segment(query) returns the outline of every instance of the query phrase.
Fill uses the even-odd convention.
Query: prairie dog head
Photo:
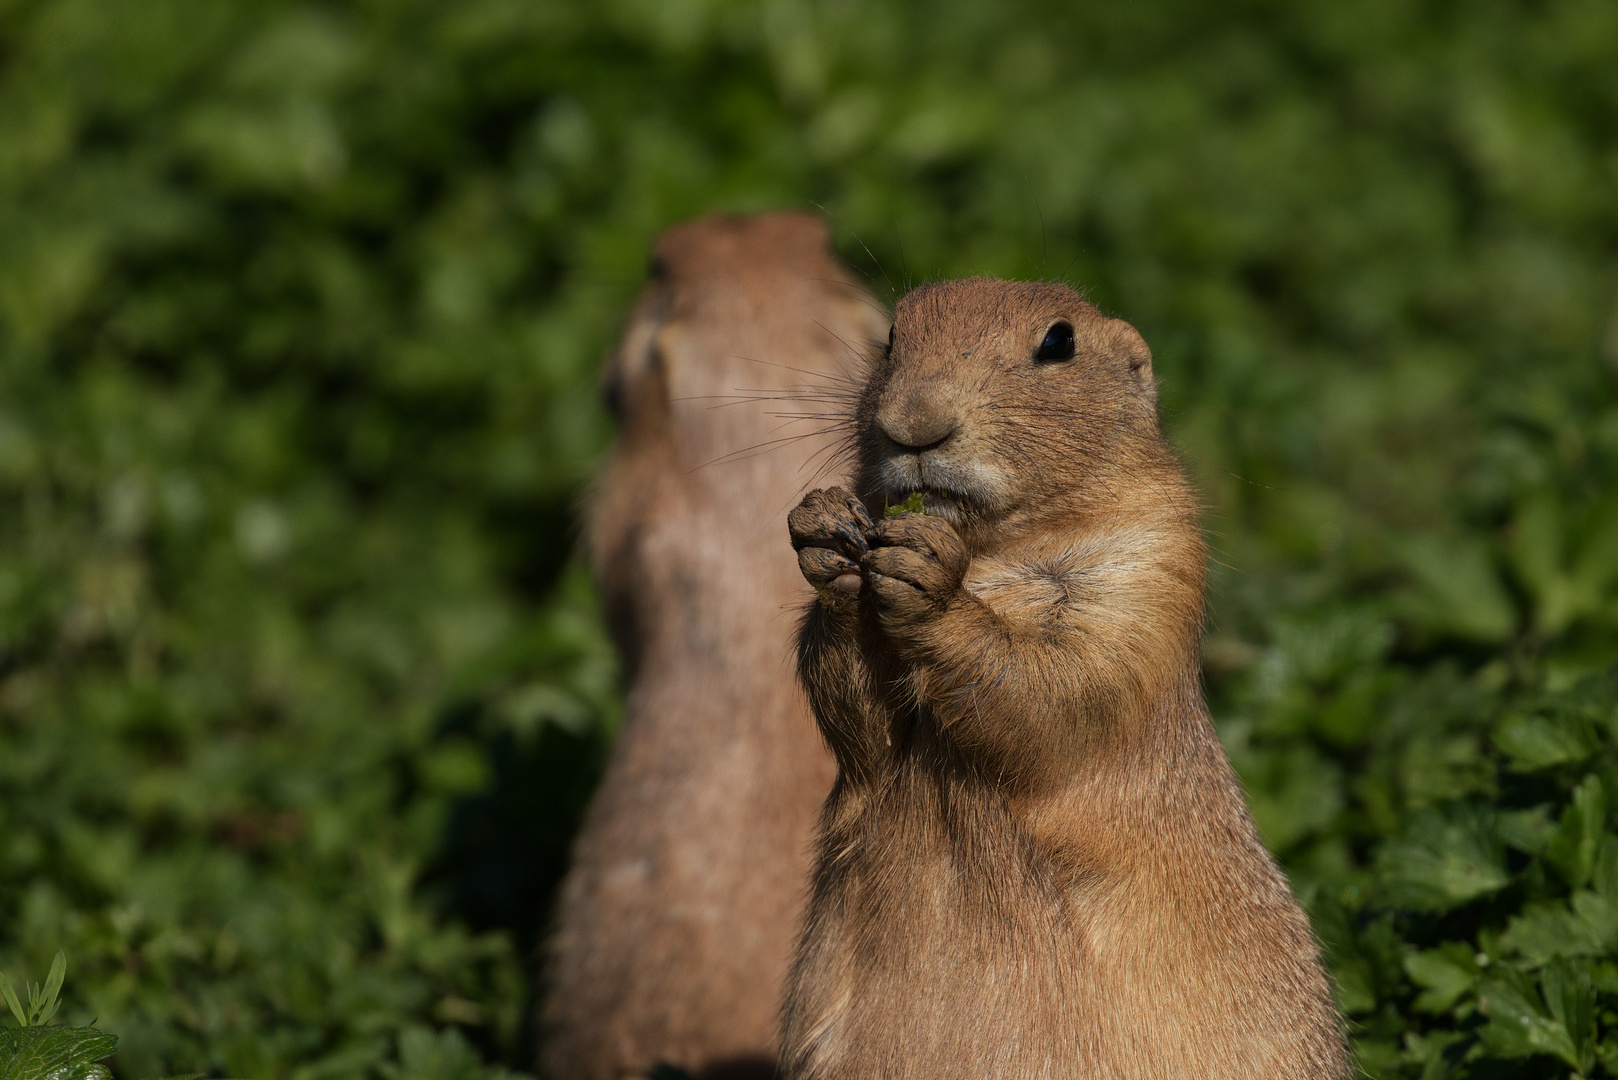
[[[872,343],[886,337],[888,320],[829,251],[827,230],[822,220],[803,212],[759,215],[714,215],[668,229],[655,246],[648,282],[632,309],[621,342],[607,359],[602,374],[603,396],[621,424],[620,456],[638,439],[654,438],[665,466],[708,472],[715,483],[732,485],[745,469],[709,468],[710,463],[745,453],[771,438],[787,438],[808,428],[785,421],[797,394],[811,398],[826,392],[825,376],[846,378]],[[770,466],[795,455],[766,452],[756,457]]]
[[[587,518],[590,553],[621,648],[634,657],[646,608],[700,594],[716,604],[726,595],[800,587],[790,554],[772,543],[797,492],[808,486],[839,445],[823,414],[827,395],[844,396],[869,350],[888,335],[886,316],[828,250],[826,225],[809,214],[783,213],[752,216],[713,216],[669,229],[656,244],[649,279],[631,310],[621,339],[604,363],[601,390],[621,426],[610,460],[595,484]],[[691,586],[697,580],[723,582],[723,589]]]
[[[979,550],[1054,521],[1136,511],[1171,490],[1184,502],[1183,480],[1159,430],[1150,352],[1140,335],[1125,322],[1107,317],[1063,285],[972,278],[922,287],[899,299],[888,349],[875,363],[857,415],[860,490],[874,514],[921,491],[927,511],[947,519]]]

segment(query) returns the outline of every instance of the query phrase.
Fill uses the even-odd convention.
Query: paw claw
[[[800,570],[816,590],[827,590],[843,596],[859,593],[863,580],[858,563],[870,552],[865,533],[870,521],[862,504],[847,490],[834,488],[811,490],[788,516],[788,525],[793,547],[798,551]]]
[[[869,547],[862,530],[856,529],[843,522],[835,530],[836,537],[841,540],[861,556],[868,552]]]

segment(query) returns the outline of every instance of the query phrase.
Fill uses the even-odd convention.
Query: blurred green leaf
[[[1556,961],[1547,967],[1540,978],[1543,996],[1553,1018],[1563,1026],[1574,1049],[1573,1059],[1568,1062],[1582,1073],[1588,1072],[1594,1058],[1596,1033],[1595,1016],[1595,994],[1589,978],[1588,969],[1566,961]]]
[[[1533,855],[1541,855],[1557,834],[1558,825],[1550,820],[1547,806],[1538,806],[1529,809],[1503,812],[1499,815],[1497,830],[1502,840],[1509,846]]]
[[[1508,716],[1495,730],[1493,740],[1497,748],[1509,756],[1514,766],[1525,771],[1533,771],[1565,764],[1576,764],[1587,760],[1599,747],[1599,740],[1591,724],[1584,717],[1573,715],[1551,716],[1518,716]]]
[[[1475,986],[1479,977],[1479,966],[1464,945],[1452,942],[1430,951],[1411,954],[1405,958],[1404,965],[1412,980],[1424,990],[1414,1004],[1418,1010],[1431,1013],[1444,1013],[1450,1010],[1460,998]]]
[[[1529,963],[1537,966],[1557,957],[1603,955],[1618,947],[1618,905],[1606,897],[1587,891],[1579,891],[1568,901],[1546,901],[1527,905],[1520,914],[1512,916],[1500,941],[1501,947],[1522,954]]]
[[[1593,775],[1586,777],[1573,794],[1571,804],[1564,813],[1560,825],[1548,842],[1545,852],[1545,859],[1560,872],[1570,885],[1576,888],[1587,883],[1595,866],[1597,853],[1606,833],[1607,821],[1607,797],[1599,777]]]
[[[1504,887],[1508,881],[1503,850],[1497,837],[1492,813],[1484,808],[1462,805],[1443,812],[1426,812],[1413,818],[1405,834],[1385,844],[1376,862],[1387,903],[1420,911],[1444,911]]]
[[[1495,568],[1487,545],[1473,538],[1442,541],[1422,537],[1405,540],[1402,550],[1403,560],[1418,586],[1410,607],[1420,623],[1437,631],[1483,642],[1499,642],[1509,637],[1517,622],[1516,612]]]
[[[1480,1031],[1482,1042],[1492,1052],[1505,1058],[1520,1058],[1540,1054],[1551,1055],[1576,1068],[1580,1065],[1579,1046],[1563,1020],[1551,1013],[1532,984],[1522,979],[1489,981],[1479,990],[1479,1004],[1490,1020]]]
[[[410,1027],[400,1033],[398,1065],[384,1063],[381,1074],[389,1080],[499,1080],[515,1075],[499,1070],[487,1070],[477,1053],[459,1032],[452,1028],[437,1032],[418,1027]]]

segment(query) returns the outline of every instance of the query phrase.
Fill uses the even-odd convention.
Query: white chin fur
[[[954,500],[969,503],[986,512],[992,512],[1005,502],[1005,478],[1001,471],[991,466],[974,462],[960,463],[930,456],[904,455],[885,459],[879,466],[879,481],[890,502],[902,502],[910,493],[920,490],[930,491]],[[959,509],[952,505],[939,509],[939,515],[958,523]]]

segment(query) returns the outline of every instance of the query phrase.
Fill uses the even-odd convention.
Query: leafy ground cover
[[[1062,276],[1140,327],[1154,347],[1169,427],[1203,489],[1218,556],[1206,669],[1214,708],[1266,835],[1317,915],[1364,1067],[1375,1076],[1584,1076],[1618,1072],[1618,689],[1618,311],[1618,10],[1602,0],[1088,5],[728,0],[217,2],[210,0],[0,0],[0,971],[37,978],[61,947],[73,964],[59,1021],[118,1035],[117,1076],[483,1078],[530,1065],[534,945],[570,833],[616,723],[616,673],[572,549],[573,507],[610,432],[593,399],[593,370],[661,226],[710,209],[824,206],[845,254],[884,296],[933,275]]]
[[[13,988],[9,980],[0,974],[0,988],[17,1026],[13,1028],[0,1028],[0,1077],[10,1080],[109,1080],[111,1073],[99,1061],[115,1053],[117,1037],[91,1026],[73,1027],[55,1026],[50,1023],[60,1006],[60,993],[66,973],[66,955],[58,950],[44,984],[30,983],[23,988]]]

